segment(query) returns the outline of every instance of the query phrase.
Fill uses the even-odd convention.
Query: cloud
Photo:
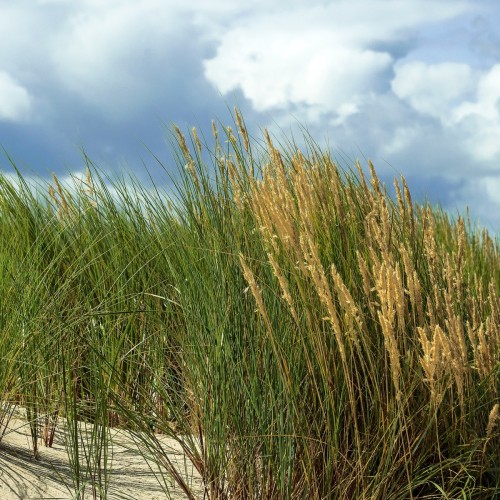
[[[489,200],[493,202],[498,207],[497,214],[500,212],[500,177],[486,177],[480,180],[480,184],[485,190],[488,196]],[[498,218],[496,220],[497,226],[499,223]]]
[[[423,134],[422,127],[418,125],[410,125],[408,126],[401,126],[396,128],[388,142],[383,145],[381,149],[386,155],[393,155],[402,151],[404,151]]]
[[[450,111],[455,103],[464,100],[474,88],[475,81],[474,72],[468,64],[451,62],[435,64],[427,64],[421,61],[417,61],[395,66],[395,76],[391,83],[391,88],[397,97],[408,102],[413,109],[420,113],[440,119],[444,124],[450,120]]]
[[[497,0],[464,1],[434,0],[309,0],[268,1],[262,0],[191,0],[185,3],[174,0],[79,0],[17,0],[13,2],[0,1],[0,30],[9,43],[0,45],[0,137],[10,152],[33,166],[57,171],[62,164],[73,171],[81,168],[78,146],[83,145],[96,162],[109,165],[119,162],[142,165],[141,159],[148,156],[143,143],[161,157],[166,153],[161,120],[196,126],[210,137],[210,119],[230,120],[225,105],[242,107],[251,134],[260,126],[289,128],[296,121],[302,123],[320,143],[327,136],[336,151],[343,151],[353,159],[366,153],[387,179],[400,172],[413,177],[417,192],[420,186],[444,204],[458,200],[496,207],[491,190],[499,187],[495,180],[500,158],[499,71],[497,27],[500,13]],[[9,114],[24,122],[20,128],[5,120]]]
[[[453,197],[455,200],[455,205],[462,208],[467,205],[471,208],[471,217],[473,222],[477,222],[483,227],[485,227],[500,236],[500,221],[497,214],[500,213],[500,177],[496,176],[486,176],[477,178],[469,178],[463,181],[462,186],[453,193]]]
[[[428,116],[439,120],[443,127],[449,130],[450,139],[453,135],[459,139],[461,149],[479,162],[491,162],[491,168],[497,168],[500,157],[500,79],[500,63],[487,70],[475,70],[465,63],[451,63],[427,64],[421,61],[397,65],[391,85],[393,91],[396,96],[410,105],[418,114]]]
[[[453,120],[456,125],[467,131],[466,145],[478,159],[486,161],[491,160],[500,160],[500,64],[496,64],[483,74],[479,79],[474,100],[462,103],[453,110]]]
[[[321,31],[311,28],[302,33],[300,38],[290,39],[288,31],[284,32],[275,26],[269,26],[269,30],[261,31],[259,37],[253,37],[244,29],[234,31],[226,37],[218,50],[218,57],[205,63],[205,74],[209,80],[216,83],[221,92],[226,93],[240,87],[246,98],[250,100],[257,111],[264,111],[276,108],[285,108],[292,104],[302,103],[312,106],[321,106],[326,111],[338,110],[338,113],[346,117],[356,112],[363,95],[369,92],[375,81],[391,63],[392,59],[389,54],[366,49],[343,47],[335,34]]]
[[[158,2],[143,2],[134,3],[116,2],[110,7],[108,3],[104,6],[98,4],[92,9],[83,9],[70,17],[56,39],[52,54],[52,60],[56,73],[64,87],[89,103],[101,108],[105,112],[129,112],[144,106],[151,94],[150,90],[154,84],[153,75],[166,73],[169,64],[168,49],[174,41],[180,27],[175,24],[175,16],[168,16],[168,9],[159,8]],[[154,72],[154,64],[163,65]]]
[[[285,13],[276,13],[271,10],[248,18],[220,34],[216,54],[204,63],[205,77],[224,94],[239,88],[257,111],[285,109],[293,105],[304,105],[318,109],[323,113],[337,113],[337,124],[359,111],[365,101],[383,89],[394,58],[389,51],[392,44],[394,51],[421,24],[450,18],[466,11],[471,5],[466,2],[432,2],[432,10],[423,8],[424,1],[374,1],[361,0],[354,2],[341,2],[331,6],[316,2],[305,7],[299,5]],[[319,118],[321,113],[314,113]]]
[[[32,105],[32,99],[29,93],[24,87],[20,85],[7,73],[3,71],[0,71],[0,120],[13,121],[21,121],[26,119],[29,115]]]

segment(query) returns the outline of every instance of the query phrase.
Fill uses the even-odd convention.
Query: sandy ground
[[[71,499],[75,497],[75,488],[72,481],[72,476],[65,445],[64,423],[59,423],[51,449],[40,444],[39,460],[33,457],[29,427],[23,417],[18,415],[10,420],[5,434],[0,442],[0,500],[35,499]],[[109,483],[107,499],[119,499],[150,500],[169,498],[165,490],[161,474],[158,470],[153,471],[139,451],[132,435],[126,432],[112,429],[111,434],[112,445],[110,452],[111,459]],[[185,460],[177,442],[159,435],[162,446],[169,452],[169,457],[183,473],[185,480],[197,493],[197,498],[203,498],[200,481],[191,464]],[[176,499],[186,498],[185,494],[179,487],[173,486],[172,480],[167,482],[171,498]],[[91,487],[85,489],[85,498],[92,498]]]

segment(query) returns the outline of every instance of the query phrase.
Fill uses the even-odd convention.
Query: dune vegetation
[[[139,451],[153,461],[166,494],[175,482],[189,498],[199,498],[157,440],[162,433],[176,439],[202,481],[206,498],[324,498],[343,499],[492,498],[500,494],[500,241],[459,215],[454,219],[438,208],[413,202],[405,179],[395,180],[395,196],[390,196],[370,163],[368,176],[359,163],[345,169],[306,134],[301,152],[292,139],[250,138],[238,111],[232,128],[213,125],[213,139],[201,142],[194,128],[186,137],[174,126],[172,145],[178,165],[173,194],[145,186],[133,178],[109,178],[87,158],[87,177],[70,188],[54,180],[34,190],[20,174],[16,183],[0,176],[0,435],[7,430],[14,408],[23,408],[30,425],[34,456],[65,426],[75,497],[106,498],[113,443],[111,428],[122,427],[135,435]],[[90,438],[80,439],[81,422],[94,423]]]

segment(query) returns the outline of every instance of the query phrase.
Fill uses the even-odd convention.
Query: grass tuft
[[[0,440],[17,405],[26,409],[35,458],[41,446],[49,446],[64,422],[75,497],[107,497],[113,444],[112,426],[130,430],[168,496],[174,483],[191,499],[200,495],[159,443],[158,433],[174,438],[199,476],[207,498],[492,498],[500,493],[500,244],[484,230],[427,205],[414,204],[405,179],[395,180],[396,198],[390,199],[371,162],[369,180],[359,163],[345,171],[307,135],[303,152],[292,141],[278,147],[266,130],[262,142],[252,141],[237,109],[235,129],[213,127],[215,147],[206,146],[193,128],[187,137],[175,126],[173,133],[178,168],[174,194],[169,197],[156,186],[149,190],[132,177],[127,182],[110,179],[88,159],[85,180],[69,190],[56,179],[34,193],[21,175],[16,185],[0,175]],[[94,430],[83,439],[82,426],[91,423]]]

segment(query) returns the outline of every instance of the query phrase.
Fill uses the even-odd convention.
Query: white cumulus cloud
[[[393,92],[420,114],[438,119],[444,128],[448,130],[460,139],[460,143],[464,150],[478,161],[491,162],[492,168],[498,168],[500,153],[500,64],[496,64],[487,70],[473,70],[469,65],[462,63],[448,63],[432,64],[416,61],[396,67],[395,76],[391,84]]]
[[[7,73],[3,71],[0,71],[0,120],[15,121],[20,121],[26,119],[30,113],[32,100],[30,95],[26,89],[18,83]]]
[[[424,10],[424,4],[432,5],[428,1],[359,0],[329,4],[313,2],[305,7],[297,5],[287,12],[276,13],[271,8],[266,12],[246,18],[244,22],[234,24],[230,29],[220,32],[217,53],[205,62],[205,76],[224,94],[239,88],[257,111],[285,109],[291,105],[307,105],[327,113],[335,113],[340,119],[337,123],[358,112],[361,106],[384,86],[387,78],[385,74],[391,67],[394,59],[380,44],[403,40],[421,24],[450,18],[468,10],[470,3],[434,1],[431,8]]]
[[[476,98],[474,102],[465,102],[456,108],[454,114],[455,121],[459,122],[471,116],[477,116],[489,120],[498,120],[500,113],[500,64],[496,64],[487,71],[482,74],[477,83]]]
[[[257,110],[262,111],[274,108],[284,108],[291,104],[301,103],[326,107],[325,111],[340,109],[356,111],[358,102],[363,94],[369,92],[380,72],[388,68],[392,60],[389,54],[369,50],[343,46],[334,33],[322,32],[312,28],[305,31],[300,38],[289,38],[290,32],[270,25],[268,30],[261,30],[259,37],[252,37],[246,29],[235,30],[225,38],[218,51],[218,57],[205,63],[206,75],[224,93],[239,87]]]
[[[451,109],[457,101],[463,101],[475,87],[475,76],[473,70],[468,64],[450,62],[434,64],[429,64],[419,61],[413,61],[395,67],[395,76],[391,83],[392,90],[399,98],[408,102],[417,112],[438,118],[444,122],[449,121]]]

